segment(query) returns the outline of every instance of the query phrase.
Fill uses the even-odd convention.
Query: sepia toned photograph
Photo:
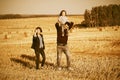
[[[0,0],[0,80],[120,80],[120,0]]]

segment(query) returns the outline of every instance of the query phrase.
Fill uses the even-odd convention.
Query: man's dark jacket
[[[58,23],[55,24],[55,25],[57,32],[57,44],[61,44],[66,45],[68,40],[68,30],[66,28],[64,31],[64,36],[62,36],[62,27],[58,25],[60,24]],[[66,23],[69,27],[69,29],[71,29],[74,23],[73,22],[69,23],[68,22]]]

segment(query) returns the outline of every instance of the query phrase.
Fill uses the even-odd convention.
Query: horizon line
[[[60,15],[58,14],[29,14],[17,13],[6,13],[8,14],[4,13],[6,14],[0,14],[1,15],[44,15],[42,16],[46,15],[44,16],[50,15],[54,15],[52,16],[56,15]],[[85,15],[83,14],[67,14],[68,16],[71,15]]]

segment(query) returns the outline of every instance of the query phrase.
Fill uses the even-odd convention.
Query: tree
[[[103,6],[93,7],[92,10],[86,10],[84,14],[85,22],[88,27],[103,26],[111,26],[120,25],[120,5],[110,5],[106,6]]]
[[[85,22],[87,27],[91,27],[90,20],[91,22],[91,11],[87,10],[86,10],[84,14],[84,16]]]
[[[94,27],[99,26],[99,24],[98,20],[99,22],[98,17],[98,7],[93,7],[95,8],[92,8],[91,12],[93,24]]]
[[[120,17],[119,6],[117,5],[113,5],[112,7],[113,13],[112,11],[113,21],[113,26],[118,25],[120,22],[119,21]]]

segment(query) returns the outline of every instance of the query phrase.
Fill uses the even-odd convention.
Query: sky
[[[0,0],[0,14],[59,14],[62,9],[63,11],[63,9],[67,11],[68,14],[84,14],[85,9],[87,9],[91,10],[92,8],[93,7],[103,5],[116,4],[120,4],[120,0]]]

